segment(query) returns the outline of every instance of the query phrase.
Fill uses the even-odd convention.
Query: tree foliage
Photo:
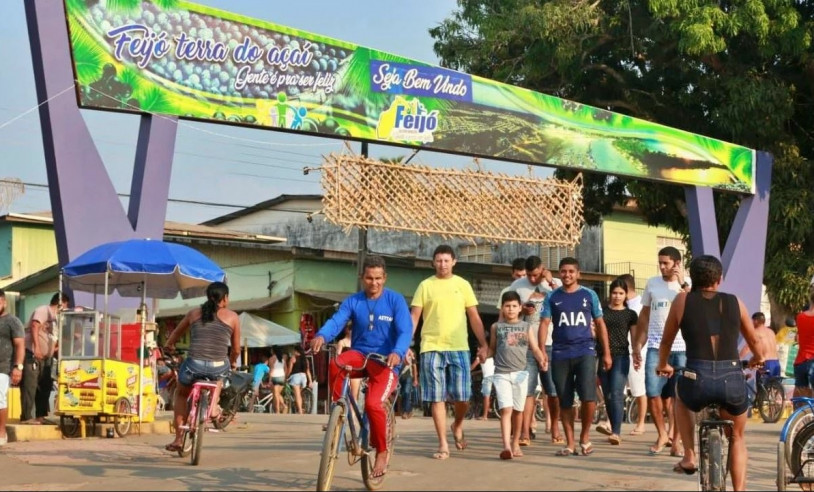
[[[814,59],[811,42],[814,31],[814,1],[792,0],[458,0],[458,10],[430,32],[443,65],[485,77],[773,153],[774,161],[764,281],[773,300],[788,310],[804,305],[809,280],[814,272],[814,165]],[[585,176],[586,221],[595,224],[628,194],[635,196],[648,224],[667,226],[687,237],[683,187],[594,174]],[[738,196],[715,192],[717,218],[721,241],[725,241],[738,208]],[[569,176],[573,171],[557,170],[559,177]]]

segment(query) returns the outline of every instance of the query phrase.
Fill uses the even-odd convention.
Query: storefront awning
[[[254,311],[266,308],[285,300],[289,298],[289,294],[286,295],[239,300],[229,302],[228,308],[236,312]],[[188,305],[166,309],[161,309],[157,314],[157,318],[163,318],[183,316],[196,305]]]

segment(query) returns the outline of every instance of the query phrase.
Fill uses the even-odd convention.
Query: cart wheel
[[[70,438],[77,437],[80,432],[80,423],[79,419],[71,416],[62,415],[60,418],[60,428],[62,435],[66,438]]]
[[[116,400],[114,407],[114,430],[119,437],[124,437],[129,433],[132,422],[132,414],[130,401],[128,399],[121,397]]]

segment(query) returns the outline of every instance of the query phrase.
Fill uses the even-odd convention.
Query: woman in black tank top
[[[173,407],[176,436],[175,440],[164,448],[169,451],[178,452],[183,444],[183,427],[187,414],[187,399],[195,380],[210,379],[216,380],[229,373],[230,368],[235,367],[240,347],[240,324],[236,313],[228,308],[228,287],[223,282],[214,282],[207,287],[207,301],[198,308],[190,310],[171,334],[166,343],[166,350],[170,352],[174,351],[175,344],[187,331],[191,331],[188,354],[178,371],[178,386]],[[212,394],[212,401],[218,401],[219,389]],[[218,411],[218,407],[214,407],[213,414]]]
[[[672,343],[680,329],[687,346],[687,366],[677,382],[676,422],[684,444],[684,458],[673,467],[675,472],[691,474],[697,470],[694,442],[695,437],[693,412],[697,412],[714,403],[720,404],[721,416],[734,422],[731,440],[730,470],[734,490],[745,490],[747,453],[744,438],[747,402],[745,380],[738,355],[738,336],[742,335],[754,355],[749,365],[757,365],[763,362],[763,346],[757,337],[749,315],[744,305],[736,296],[717,291],[722,279],[722,265],[717,258],[704,254],[693,260],[689,268],[694,290],[688,293],[679,293],[673,301],[667,318],[659,351],[659,363],[656,372],[663,377],[670,377],[675,370],[667,362]]]

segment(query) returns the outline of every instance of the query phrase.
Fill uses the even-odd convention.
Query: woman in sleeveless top
[[[214,282],[207,287],[207,301],[199,307],[188,312],[167,340],[166,347],[169,352],[174,351],[176,342],[189,330],[190,338],[187,356],[178,371],[178,384],[175,401],[173,406],[176,435],[175,440],[164,448],[174,453],[179,450],[183,443],[183,427],[187,414],[187,400],[193,384],[196,380],[207,379],[216,380],[229,373],[230,369],[235,367],[240,347],[240,331],[239,318],[234,311],[227,309],[229,289],[223,282]],[[219,390],[212,395],[212,402],[218,402]]]
[[[269,365],[271,369],[269,377],[272,386],[273,394],[272,405],[275,413],[280,413],[282,409],[282,391],[286,381],[286,360],[287,358],[279,347],[272,347],[272,356],[269,360]]]
[[[675,370],[667,362],[673,340],[680,329],[687,347],[687,366],[677,383],[676,420],[684,445],[685,455],[674,467],[676,473],[694,474],[697,470],[694,443],[695,439],[693,414],[714,403],[719,404],[721,417],[734,422],[731,438],[730,471],[734,490],[745,490],[747,452],[744,437],[747,405],[746,385],[738,353],[738,336],[742,335],[754,355],[749,364],[753,366],[763,363],[763,345],[757,337],[750,317],[744,305],[736,296],[718,291],[722,276],[722,263],[715,257],[704,255],[693,260],[690,267],[693,291],[679,293],[673,301],[666,322],[659,353],[659,364],[656,372],[663,377],[670,377]]]
[[[293,391],[297,413],[302,414],[312,409],[303,409],[302,390],[305,388],[310,387],[312,378],[310,369],[305,354],[300,346],[295,346],[294,353],[289,356],[288,365],[288,381]]]

